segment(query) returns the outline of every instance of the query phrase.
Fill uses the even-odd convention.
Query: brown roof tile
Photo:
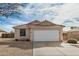
[[[40,21],[39,25],[57,25],[49,21],[45,20],[41,22]]]
[[[40,21],[36,20],[33,21],[27,24],[30,25],[35,25],[40,23]]]

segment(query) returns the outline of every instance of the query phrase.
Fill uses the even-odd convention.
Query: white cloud
[[[33,13],[38,13],[38,12],[42,14],[46,13],[45,14],[48,13],[49,14],[51,12],[52,14],[53,12],[56,13],[57,12],[56,10],[59,8],[60,8],[60,5],[58,5],[54,3],[53,5],[55,6],[51,6],[52,4],[41,4],[40,2],[39,4],[29,4],[26,8],[20,7],[18,8],[28,16],[28,15],[32,15]],[[61,5],[62,6],[62,5]],[[59,7],[58,7],[59,6]],[[56,11],[56,12],[55,12]]]
[[[76,3],[72,4],[73,3],[69,4],[65,4],[63,7],[63,9],[62,7],[60,12],[59,10],[59,16],[64,16],[66,18],[70,18],[79,16],[79,9],[78,11],[79,7],[79,4],[74,4]]]
[[[37,3],[37,4],[35,4],[33,3],[33,4],[28,4],[26,7],[26,8],[20,7],[17,9],[20,10],[20,12],[24,13],[25,16],[28,17],[28,19],[34,20],[34,19],[36,20],[37,18],[38,20],[40,19],[43,20],[46,19],[52,21],[53,23],[62,24],[64,23],[64,21],[70,20],[70,21],[73,21],[74,22],[66,23],[65,25],[71,26],[72,25],[72,26],[78,26],[79,25],[79,21],[75,21],[76,19],[73,18],[79,18],[79,3],[66,3],[62,5],[60,4],[60,5],[58,5],[54,3],[54,4],[51,3],[51,4],[41,4],[41,3]],[[66,30],[67,30],[67,27],[66,27]],[[31,16],[31,18],[29,16]],[[54,4],[55,4],[55,5]],[[20,22],[20,21],[19,22]],[[68,29],[69,29],[69,28]]]
[[[73,21],[76,20],[72,18],[76,18],[79,17],[79,4],[77,3],[68,3],[64,4],[60,6],[51,6],[51,4],[29,4],[24,10],[22,9],[28,17],[29,14],[30,16],[34,13],[39,13],[37,14],[42,15],[43,13],[43,17],[41,17],[43,21],[43,19],[46,19],[52,21],[53,23],[62,24],[65,22],[63,21],[69,20]],[[78,26],[79,24],[78,22],[74,22],[72,23],[68,23],[64,25],[73,26]],[[67,27],[66,28],[67,30]],[[68,29],[69,29],[69,28],[68,27]]]

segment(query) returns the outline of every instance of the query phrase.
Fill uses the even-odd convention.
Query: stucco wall
[[[0,32],[0,37],[2,37],[2,33],[4,32]]]
[[[68,34],[69,38],[74,38],[79,40],[79,31],[72,31],[74,32],[69,32]]]
[[[71,38],[74,38],[79,40],[79,31],[71,31],[73,32],[69,32],[63,33],[63,36],[64,40],[67,40]]]
[[[25,39],[29,38],[29,31],[30,30],[26,29],[26,36],[20,36],[20,29],[15,29],[15,39]]]

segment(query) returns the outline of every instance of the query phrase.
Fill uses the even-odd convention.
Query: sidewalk
[[[42,48],[34,48],[33,51],[33,55],[36,56],[64,56],[64,54],[55,47],[46,47]]]

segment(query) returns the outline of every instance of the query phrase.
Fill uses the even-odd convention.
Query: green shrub
[[[68,40],[67,43],[77,44],[77,39],[72,38]]]

